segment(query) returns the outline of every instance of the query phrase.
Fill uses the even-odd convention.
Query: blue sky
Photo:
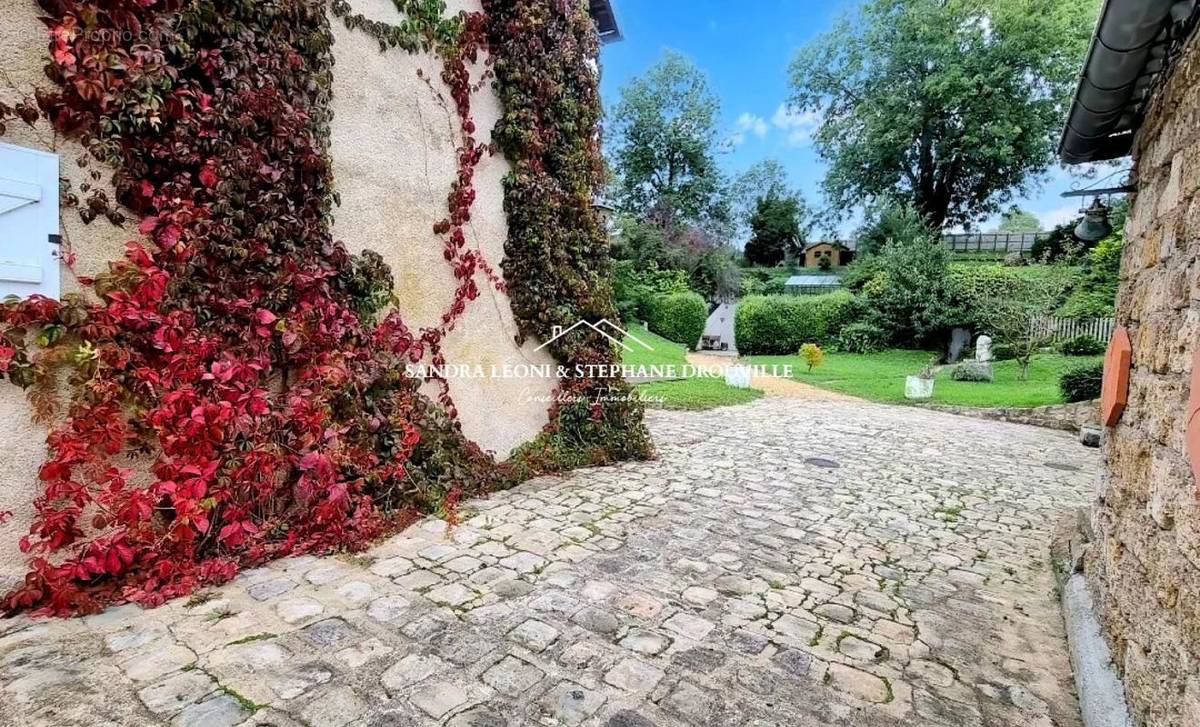
[[[813,119],[787,113],[782,107],[788,96],[787,68],[796,49],[831,26],[836,16],[855,5],[851,0],[824,2],[809,0],[614,0],[617,19],[625,39],[605,46],[602,52],[602,95],[607,108],[616,102],[620,87],[655,63],[667,48],[683,53],[707,75],[711,87],[721,100],[722,134],[738,142],[733,150],[720,155],[721,166],[732,176],[761,159],[776,158],[788,169],[792,184],[801,190],[812,207],[824,206],[819,187],[825,168],[809,142]],[[1039,190],[1015,203],[1037,214],[1045,229],[1075,216],[1081,200],[1059,198],[1059,193],[1071,188],[1072,174],[1055,167]],[[996,220],[984,220],[975,229],[992,230]],[[841,225],[842,235],[856,226],[852,221]]]

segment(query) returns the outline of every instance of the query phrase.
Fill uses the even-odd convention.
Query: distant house
[[[786,294],[795,295],[816,295],[831,292],[838,289],[842,286],[840,277],[835,275],[796,275],[788,278],[785,283],[784,288]]]
[[[837,241],[821,241],[812,243],[805,247],[803,254],[803,268],[820,268],[822,258],[828,258],[832,266],[838,267],[847,265],[853,260],[855,253],[852,243]]]

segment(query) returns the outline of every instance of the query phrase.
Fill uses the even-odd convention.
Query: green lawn
[[[715,378],[690,378],[685,380],[661,381],[641,384],[636,387],[639,394],[644,398],[647,406],[658,408],[700,410],[751,402],[761,397],[763,392],[756,389],[741,389],[728,386],[723,380]]]
[[[762,396],[762,392],[755,389],[739,389],[726,385],[723,380],[712,378],[691,378],[687,379],[658,381],[637,385],[637,392],[646,400],[647,406],[658,408],[699,410],[750,402]],[[649,351],[635,341],[625,341],[633,350],[623,352],[622,361],[627,366],[664,366],[673,365],[680,369],[686,365],[686,347],[663,338],[645,329],[636,323],[629,328],[629,332],[654,350]]]
[[[799,356],[755,356],[750,361],[756,364],[789,364],[793,366],[794,379],[820,387],[876,401],[903,402],[905,377],[918,372],[935,354],[921,351],[889,350],[874,354],[851,354],[827,353],[825,363],[810,373]],[[936,380],[933,403],[980,407],[1032,407],[1063,402],[1058,386],[1059,373],[1078,364],[1100,361],[1103,357],[1072,357],[1047,353],[1035,356],[1030,367],[1028,381],[1018,381],[1018,367],[1015,361],[995,362],[995,380],[990,383],[953,381],[948,367],[940,370]]]
[[[624,343],[633,350],[623,351],[622,363],[628,366],[659,366],[674,365],[680,368],[686,364],[686,349],[684,345],[672,342],[655,334],[644,328],[641,323],[634,322],[628,329],[630,334],[636,337],[638,341],[626,339]],[[639,341],[649,346],[654,350],[648,350],[637,342]]]

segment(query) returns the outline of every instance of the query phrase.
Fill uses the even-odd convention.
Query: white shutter
[[[37,293],[56,300],[60,293],[59,246],[56,242],[59,234],[59,160],[56,154],[0,143],[0,299],[12,295],[24,297]]]

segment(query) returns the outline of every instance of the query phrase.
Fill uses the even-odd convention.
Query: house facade
[[[808,244],[803,250],[803,268],[819,268],[823,265],[822,260],[828,260],[828,267],[842,267],[853,261],[855,254],[851,243],[835,241],[821,241]]]
[[[554,355],[517,324],[510,288],[500,278],[509,232],[505,208],[505,180],[515,165],[492,145],[492,132],[505,112],[491,82],[487,53],[466,59],[463,69],[471,80],[468,113],[459,87],[450,85],[447,60],[431,50],[388,49],[380,34],[403,26],[405,19],[391,0],[352,0],[326,4],[327,30],[332,47],[326,152],[332,173],[334,206],[328,215],[329,234],[352,254],[373,250],[391,270],[394,294],[387,310],[400,311],[407,329],[436,343],[436,364],[474,369],[486,374],[425,380],[421,393],[439,404],[465,439],[500,462],[544,431],[551,417],[553,394],[560,386]],[[60,297],[85,291],[86,283],[122,258],[130,241],[149,248],[153,245],[137,211],[113,203],[106,214],[92,218],[58,206],[65,197],[122,199],[114,185],[114,168],[97,159],[77,138],[57,132],[44,118],[28,126],[10,119],[0,141],[0,295]],[[17,545],[28,534],[42,486],[37,473],[47,457],[47,436],[58,421],[38,421],[27,392],[6,382],[0,388],[0,512],[0,593],[17,584],[28,570],[28,557]],[[51,35],[40,18],[47,13],[33,0],[0,0],[0,102],[12,108],[38,96],[50,85],[44,69],[50,63]],[[591,0],[590,7],[604,43],[621,38],[610,2]],[[479,0],[448,0],[447,18],[464,11],[480,18],[485,10]],[[460,252],[447,249],[441,224],[461,232]],[[131,468],[144,473],[148,464],[134,462]],[[463,162],[476,149],[479,158]],[[586,63],[596,73],[595,57]]]

